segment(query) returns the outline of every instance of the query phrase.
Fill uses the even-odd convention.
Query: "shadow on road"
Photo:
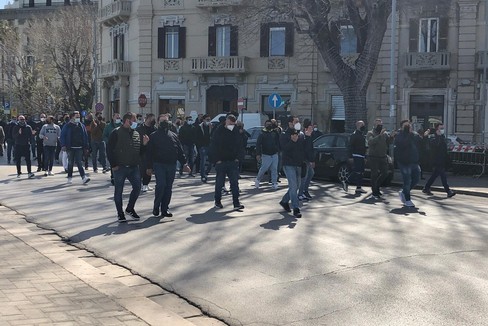
[[[423,216],[427,216],[426,212],[421,211],[420,212],[418,208],[414,207],[400,207],[402,208],[397,208],[390,210],[390,213],[399,215],[408,216],[414,214],[418,214]]]
[[[262,228],[272,230],[278,230],[283,226],[290,228],[288,229],[293,229],[296,225],[297,220],[294,216],[286,214],[287,213],[280,213],[283,217],[280,219],[276,219],[260,225]]]
[[[227,220],[234,218],[235,217],[227,216],[227,213],[233,212],[231,211],[225,210],[225,209],[221,211],[220,209],[218,212],[216,208],[211,208],[213,209],[210,209],[206,212],[202,214],[191,214],[191,216],[185,220],[188,220],[186,221],[196,224],[203,224],[215,222],[219,222]]]

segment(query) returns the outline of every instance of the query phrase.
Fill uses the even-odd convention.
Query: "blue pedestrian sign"
[[[5,101],[4,106],[5,109],[8,110],[10,109],[10,102],[9,101]]]
[[[84,117],[86,116],[87,112],[86,110],[82,110],[81,112],[81,116]]]
[[[268,99],[268,104],[274,109],[276,109],[282,106],[283,103],[282,100],[281,96],[278,94],[274,93],[270,95]]]

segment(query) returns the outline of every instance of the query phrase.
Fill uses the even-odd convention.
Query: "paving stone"
[[[166,294],[164,295],[154,296],[150,298],[153,301],[164,307],[166,307],[170,310],[185,318],[194,316],[198,316],[202,314],[199,309],[191,305],[186,301],[173,294]]]

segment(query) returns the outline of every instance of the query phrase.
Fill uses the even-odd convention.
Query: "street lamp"
[[[391,37],[390,60],[390,107],[389,114],[391,127],[390,130],[395,130],[395,60],[396,38],[397,18],[396,16],[397,0],[392,0],[391,23]]]

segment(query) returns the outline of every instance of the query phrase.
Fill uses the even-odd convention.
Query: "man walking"
[[[114,178],[114,200],[118,216],[118,223],[126,222],[125,213],[131,216],[136,220],[140,219],[134,208],[136,202],[139,196],[141,188],[141,179],[139,167],[142,145],[146,145],[149,140],[146,134],[141,141],[139,133],[135,129],[137,128],[136,115],[128,111],[123,117],[121,126],[113,130],[110,134],[107,147],[107,154],[112,170]],[[124,214],[122,197],[124,185],[126,178],[131,183],[132,189],[127,206]]]
[[[402,127],[401,131],[396,135],[394,145],[395,143],[395,158],[401,171],[403,182],[402,190],[399,193],[400,199],[406,207],[415,207],[414,203],[411,200],[410,190],[415,187],[419,180],[420,174],[419,159],[419,155],[417,147],[418,135],[415,135],[413,131],[409,120],[404,120],[401,125]]]
[[[208,174],[206,164],[207,166],[208,157],[209,145],[210,147],[211,121],[210,116],[206,114],[202,117],[203,121],[200,124],[195,130],[195,142],[199,155],[200,160],[199,163],[201,182],[206,183],[207,181],[207,176]]]
[[[233,202],[234,210],[241,210],[245,207],[239,202],[239,188],[238,184],[239,166],[239,162],[238,160],[242,143],[242,138],[238,131],[235,127],[236,123],[236,117],[233,115],[228,115],[225,121],[225,124],[218,127],[214,132],[211,143],[210,158],[211,162],[215,164],[216,175],[215,192],[214,196],[216,208],[224,208],[221,202],[222,194],[222,190],[224,186],[226,175],[229,179]]]
[[[54,123],[54,116],[49,116],[46,121],[47,123],[43,125],[39,133],[39,137],[43,142],[43,160],[44,165],[43,170],[45,171],[44,176],[53,175],[52,169],[54,162],[56,147],[61,134],[61,130],[59,126]]]
[[[388,171],[387,153],[389,140],[390,138],[383,126],[382,120],[376,118],[373,129],[369,131],[367,135],[368,151],[368,160],[371,171],[371,177],[372,195],[374,199],[379,199],[382,194],[380,191],[380,187],[386,178]]]
[[[143,145],[141,153],[140,172],[142,180],[142,192],[145,192],[153,190],[149,185],[151,178],[151,174],[147,174],[146,171],[148,168],[148,162],[146,150],[147,148]],[[155,125],[156,123],[155,119],[155,115],[149,112],[146,116],[144,123],[138,126],[136,130],[141,138],[142,140],[145,136],[149,136],[156,131]]]
[[[34,140],[36,148],[36,156],[38,165],[37,172],[40,172],[44,167],[45,166],[44,161],[44,144],[43,139],[39,138],[39,133],[43,126],[45,125],[46,121],[46,114],[42,113],[40,115],[40,121],[34,122],[32,126],[33,130]]]
[[[313,199],[309,192],[309,187],[312,179],[315,173],[315,155],[313,147],[313,140],[312,136],[313,128],[309,119],[304,122],[304,131],[301,135],[301,137],[304,137],[305,151],[305,166],[301,166],[307,170],[304,172],[304,176],[301,181],[299,188],[299,194],[298,199],[301,201],[307,201]]]
[[[195,134],[195,130],[193,126],[193,120],[191,116],[188,116],[183,124],[180,129],[178,135],[180,141],[186,158],[191,171],[190,170],[190,177],[195,177],[192,173],[194,160]],[[181,176],[183,172],[183,167],[182,165],[179,172],[180,176]]]
[[[109,170],[107,166],[106,157],[106,147],[105,143],[103,139],[103,133],[106,126],[101,113],[97,113],[95,118],[91,122],[91,127],[90,125],[91,133],[92,164],[94,173],[98,172],[98,161],[100,161],[102,168],[103,174]]]
[[[267,120],[265,123],[265,127],[258,137],[256,145],[256,161],[261,161],[261,165],[255,181],[255,188],[259,190],[261,179],[267,171],[270,171],[271,175],[272,188],[276,190],[278,187],[277,181],[278,177],[278,163],[279,159],[278,154],[280,149],[279,134],[273,127],[271,120]]]
[[[21,158],[24,157],[26,162],[27,170],[28,174],[28,178],[34,178],[34,175],[31,171],[31,166],[30,149],[33,132],[31,126],[27,124],[24,116],[20,115],[18,118],[18,124],[13,127],[12,132],[12,136],[14,140],[15,146],[15,158],[17,170],[17,177],[20,178],[21,174]]]
[[[366,129],[364,122],[360,120],[356,122],[356,130],[351,134],[350,139],[350,150],[353,160],[353,172],[351,175],[351,182],[356,184],[355,194],[360,195],[367,192],[362,189],[363,180],[363,176],[365,168],[366,143],[366,139],[364,133]],[[342,182],[344,191],[347,192],[348,188],[347,181],[343,180]]]
[[[15,152],[12,156],[15,143],[14,138],[12,133],[14,128],[17,124],[17,121],[15,117],[12,117],[11,121],[8,123],[5,129],[5,140],[7,144],[7,161],[10,166],[12,157],[14,157],[14,162],[15,160]]]
[[[433,126],[435,127],[435,132],[433,136],[429,136],[429,142],[431,153],[431,160],[433,169],[433,173],[425,185],[423,193],[430,195],[432,195],[430,188],[439,175],[443,186],[448,198],[453,197],[456,193],[451,190],[447,182],[446,167],[447,163],[449,159],[448,155],[446,139],[444,133],[445,131],[443,123],[437,123]],[[426,136],[431,132],[428,129],[425,134]]]
[[[76,164],[84,185],[91,180],[86,175],[83,166],[83,157],[84,151],[89,151],[88,136],[85,127],[80,121],[80,112],[75,111],[70,114],[70,122],[64,126],[61,132],[60,141],[62,149],[67,152],[68,158],[68,184],[72,184],[72,179],[74,164]]]
[[[176,162],[179,161],[182,167],[185,172],[191,172],[187,164],[183,149],[176,133],[171,131],[171,122],[167,121],[160,121],[158,129],[149,136],[149,140],[146,151],[147,161],[147,169],[146,174],[150,175],[154,172],[156,180],[155,196],[153,208],[153,215],[158,218],[161,211],[161,217],[171,217],[173,216],[169,209],[172,193],[172,188],[176,171]]]

